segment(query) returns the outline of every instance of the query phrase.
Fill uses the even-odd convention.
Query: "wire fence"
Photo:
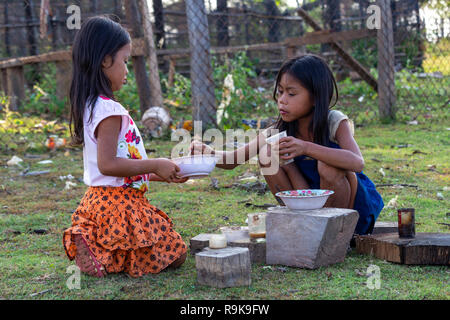
[[[395,87],[389,87],[397,104],[410,105],[412,114],[418,104],[432,109],[447,106],[450,87],[449,78],[450,72],[449,41],[450,25],[449,10],[433,7],[433,1],[423,4],[418,0],[362,0],[355,1],[337,0],[296,1],[323,30],[333,34],[339,49],[324,40],[325,33],[319,33],[297,13],[297,7],[277,6],[274,0],[254,1],[204,0],[169,1],[157,0],[50,1],[33,0],[1,1],[0,6],[0,62],[15,57],[41,55],[45,53],[69,49],[77,30],[68,28],[68,6],[73,5],[80,7],[81,21],[98,14],[112,14],[129,30],[133,38],[143,40],[136,46],[133,63],[141,104],[141,113],[153,106],[159,106],[161,99],[157,99],[159,79],[152,67],[148,73],[152,53],[157,60],[158,68],[171,85],[177,73],[191,79],[193,119],[215,124],[224,96],[217,94],[217,88],[225,91],[224,82],[214,83],[215,67],[225,64],[244,51],[259,80],[251,85],[256,89],[260,87],[271,88],[276,71],[287,57],[303,53],[315,53],[327,59],[338,79],[368,80],[357,71],[348,56],[352,58],[368,71],[367,77],[373,77],[380,81],[387,66],[394,69]],[[380,45],[389,41],[377,39],[377,32],[367,33],[369,21],[377,14],[369,9],[375,5],[381,8],[383,1],[389,4],[384,10],[390,10],[393,36],[390,55],[380,61]],[[30,84],[38,78],[43,68],[35,64],[26,74],[25,78]],[[387,12],[381,10],[381,22],[386,20]],[[142,11],[143,1],[148,6],[149,14]],[[159,87],[161,94],[166,95],[165,88]]]

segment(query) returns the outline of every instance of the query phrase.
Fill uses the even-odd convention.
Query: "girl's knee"
[[[321,180],[324,180],[331,183],[334,183],[346,177],[346,171],[329,165],[321,161],[318,161],[318,172]]]

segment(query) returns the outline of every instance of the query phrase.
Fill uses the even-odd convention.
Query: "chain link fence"
[[[67,28],[68,8],[72,4],[80,7],[81,21],[98,14],[112,14],[127,28],[134,39],[141,39],[132,44],[135,51],[132,64],[139,97],[141,117],[151,106],[164,107],[177,102],[170,95],[176,83],[191,85],[184,93],[189,100],[180,100],[191,108],[192,119],[213,125],[226,116],[229,97],[223,93],[234,88],[226,80],[232,66],[245,55],[245,61],[238,66],[249,68],[245,82],[255,90],[237,94],[237,101],[251,113],[259,107],[260,100],[253,104],[245,96],[258,100],[254,92],[265,92],[265,99],[269,99],[275,75],[285,58],[302,53],[312,53],[320,55],[328,61],[343,86],[364,79],[335,48],[323,39],[325,32],[319,33],[296,12],[300,6],[322,29],[332,33],[341,49],[363,66],[379,82],[387,68],[394,69],[395,87],[386,87],[393,92],[388,99],[398,105],[407,106],[412,119],[424,113],[421,108],[437,109],[448,104],[450,64],[449,51],[450,23],[448,5],[445,1],[395,0],[386,1],[391,12],[392,19],[386,20],[387,11],[381,11],[381,21],[391,21],[393,35],[391,51],[380,65],[380,45],[389,41],[377,39],[377,32],[367,32],[368,22],[376,14],[369,9],[374,5],[381,9],[380,0],[322,0],[276,1],[188,0],[184,1],[152,0],[57,1],[25,0],[7,1],[1,0],[0,7],[0,62],[15,57],[41,55],[45,53],[69,49],[77,30]],[[48,65],[42,64],[24,65],[26,80],[30,87],[47,71]],[[364,93],[359,88],[343,91],[352,98],[352,109],[365,108],[370,101],[364,97],[370,90],[370,84]],[[153,53],[157,59],[159,73],[150,67]],[[148,7],[149,14],[142,11],[143,1]],[[41,4],[48,6],[42,15]],[[354,34],[364,29],[364,36]],[[239,76],[233,75],[234,82],[238,82]],[[158,87],[162,98],[157,97]],[[172,113],[172,117],[180,116]]]

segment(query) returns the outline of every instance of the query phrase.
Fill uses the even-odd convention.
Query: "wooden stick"
[[[378,92],[378,85],[377,81],[361,64],[348,53],[343,49],[341,45],[334,41],[329,42],[331,48],[337,52],[352,69],[360,75],[362,79],[363,79]],[[300,8],[297,12],[304,19],[306,23],[313,27],[314,31],[323,31],[323,28],[304,10]]]

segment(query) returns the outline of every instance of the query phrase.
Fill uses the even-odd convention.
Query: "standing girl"
[[[117,23],[105,17],[93,17],[86,21],[77,34],[72,48],[73,76],[70,92],[70,102],[71,106],[70,125],[73,143],[77,145],[83,145],[84,181],[89,187],[72,217],[72,226],[64,231],[63,242],[65,251],[70,260],[74,259],[82,271],[92,276],[103,277],[107,273],[126,272],[134,278],[149,273],[157,273],[169,266],[176,267],[181,265],[186,257],[187,248],[181,237],[173,228],[172,220],[166,214],[149,203],[145,196],[150,181],[184,182],[188,179],[179,179],[177,175],[179,168],[171,161],[165,158],[147,159],[143,142],[138,129],[128,112],[122,105],[114,100],[113,92],[119,90],[126,81],[128,70],[126,65],[131,53],[131,43],[129,34]]]
[[[325,207],[352,208],[359,212],[359,219],[355,230],[356,234],[366,234],[371,232],[378,216],[384,205],[381,197],[370,179],[362,173],[365,161],[353,136],[352,128],[346,115],[339,111],[329,109],[334,95],[338,99],[337,85],[331,70],[321,58],[313,55],[306,55],[286,61],[278,72],[273,97],[277,103],[280,114],[275,125],[259,134],[257,138],[234,152],[234,157],[224,152],[216,151],[205,145],[194,141],[191,147],[193,152],[220,153],[224,163],[216,166],[226,169],[231,169],[237,166],[238,153],[243,153],[246,161],[255,156],[253,149],[258,153],[260,166],[270,189],[274,195],[280,191],[299,189],[324,189],[333,190],[334,194],[328,198]],[[273,165],[272,151],[280,155],[282,161],[293,160],[288,164],[280,165],[275,174],[264,174],[264,168]],[[272,147],[264,141],[270,135],[271,129],[287,132],[287,137],[280,139],[278,144]],[[226,163],[226,159],[234,159],[233,163]],[[282,199],[276,197],[280,204]]]

